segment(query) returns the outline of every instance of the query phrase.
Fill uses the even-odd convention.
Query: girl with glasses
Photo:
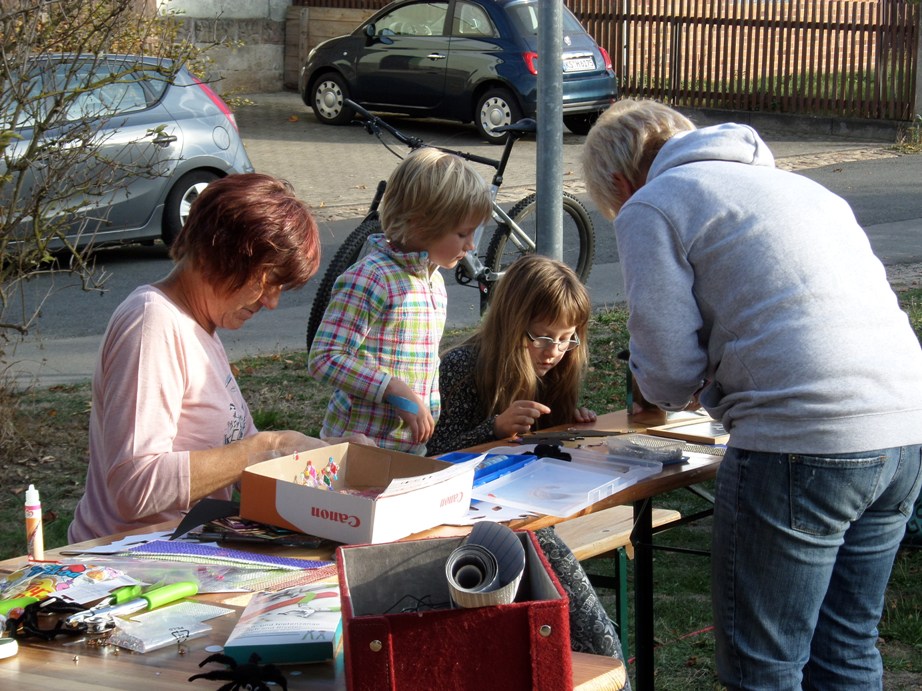
[[[508,270],[497,286],[489,309],[478,331],[462,344],[443,355],[439,370],[442,410],[434,433],[427,446],[427,454],[434,455],[559,424],[589,422],[596,419],[595,413],[578,405],[580,386],[589,360],[585,342],[592,304],[587,291],[574,272],[564,264],[539,255],[528,255],[516,261]]]
[[[432,455],[529,432],[533,427],[541,428],[559,424],[595,421],[595,413],[578,405],[581,382],[587,367],[588,353],[585,345],[591,309],[590,296],[574,272],[564,264],[539,255],[527,255],[511,265],[496,287],[490,307],[478,331],[465,342],[442,356],[439,372],[443,408],[426,451]],[[551,527],[534,532],[542,549],[569,598],[571,649],[623,659],[616,631],[578,560]]]

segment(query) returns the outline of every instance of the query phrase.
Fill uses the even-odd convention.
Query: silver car
[[[66,241],[80,247],[161,240],[169,246],[181,229],[192,202],[208,183],[226,175],[254,171],[238,132],[235,118],[226,103],[208,86],[184,68],[154,58],[126,55],[58,55],[38,57],[30,63],[28,75],[15,81],[14,96],[0,105],[0,128],[16,134],[0,156],[0,174],[13,176],[0,185],[0,206],[19,214],[20,227],[27,227],[35,216],[64,220]]]

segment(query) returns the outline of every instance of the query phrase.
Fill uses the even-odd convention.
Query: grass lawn
[[[23,520],[24,491],[31,482],[41,491],[47,549],[66,544],[66,530],[82,491],[86,468],[90,392],[89,383],[16,392],[0,389],[0,405],[5,413],[0,424],[0,559],[26,553]],[[709,597],[708,556],[659,551],[655,552],[656,633],[660,644],[656,658],[657,690],[719,689],[714,670],[714,656]],[[312,380],[306,373],[302,351],[237,361],[239,382],[260,428],[297,429],[316,436],[330,391]],[[897,691],[922,688],[922,550],[904,548],[899,555],[889,588],[879,641],[886,668],[885,689]],[[585,389],[584,404],[601,413],[624,408],[624,365],[615,355],[628,344],[625,309],[613,308],[595,313],[590,331],[591,367]],[[707,549],[710,531],[709,518],[656,536],[657,544]],[[707,507],[703,499],[682,489],[658,498],[656,505],[680,510],[685,516]],[[922,289],[900,293],[917,334],[922,334]],[[603,559],[587,563],[587,570],[611,573],[612,564]],[[447,332],[446,345],[462,339],[467,332]],[[613,592],[599,592],[613,615]]]

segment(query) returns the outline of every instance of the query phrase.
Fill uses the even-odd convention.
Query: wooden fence
[[[919,49],[920,4],[893,0],[790,0],[786,2],[731,0],[570,0],[566,2],[598,42],[610,51],[624,95],[656,98],[680,106],[905,120],[912,119],[915,102]]]
[[[916,0],[565,0],[566,4],[612,58],[623,96],[654,98],[677,106],[908,121],[922,114],[919,73],[922,8]],[[374,10],[387,3],[383,0],[296,0],[296,5]]]

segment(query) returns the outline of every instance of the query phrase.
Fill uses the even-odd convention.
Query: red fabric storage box
[[[417,691],[424,688],[445,691],[559,691],[572,688],[572,668],[569,630],[568,600],[531,532],[518,532],[526,551],[525,571],[514,603],[470,609],[451,609],[445,565],[450,554],[465,538],[443,538],[370,545],[341,546],[337,551],[342,604],[346,679],[348,691]],[[427,604],[440,609],[426,609]]]

